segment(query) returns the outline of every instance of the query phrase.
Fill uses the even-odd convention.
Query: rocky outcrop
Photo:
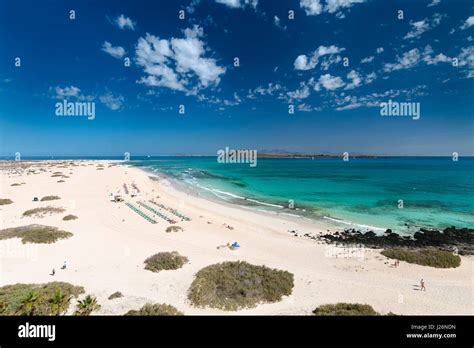
[[[364,233],[353,229],[349,229],[331,234],[326,234],[319,237],[323,240],[331,242],[347,244],[360,244],[370,248],[409,247],[435,247],[447,251],[456,252],[462,255],[474,255],[474,229],[466,228],[457,229],[455,226],[440,230],[421,229],[412,236],[402,236],[387,229],[383,235],[377,235],[372,230]]]

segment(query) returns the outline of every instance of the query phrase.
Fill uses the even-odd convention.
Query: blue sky
[[[24,156],[121,155],[126,151],[136,155],[213,154],[222,148],[281,149],[300,152],[405,155],[473,155],[474,7],[471,1],[449,0],[384,1],[380,0],[264,0],[100,1],[18,1],[0,2],[0,155],[7,156],[19,151]],[[89,120],[85,117],[57,117],[54,104],[63,101],[95,103],[95,119]],[[420,118],[380,116],[380,104],[388,101],[420,103]],[[180,105],[185,106],[185,114],[178,113]],[[294,114],[288,113],[290,104],[294,106]],[[179,19],[180,10],[186,18]]]

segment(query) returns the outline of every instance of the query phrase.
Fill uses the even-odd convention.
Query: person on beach
[[[65,268],[66,270],[67,265],[65,260],[64,263],[62,267],[60,268],[64,270]]]
[[[426,291],[425,284],[423,279],[421,279],[420,284],[420,291]]]
[[[55,269],[53,268],[51,273],[49,274],[52,276],[56,275],[55,274]]]

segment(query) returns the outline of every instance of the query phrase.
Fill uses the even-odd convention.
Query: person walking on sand
[[[56,275],[55,274],[55,269],[53,268],[51,273],[49,274],[52,276]]]
[[[421,279],[420,284],[420,291],[426,291],[425,284],[423,279]]]

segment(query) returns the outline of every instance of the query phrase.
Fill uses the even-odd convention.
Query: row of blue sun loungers
[[[173,220],[164,214],[151,207],[146,204],[142,202],[138,202],[139,205],[149,210],[171,224],[177,223],[175,222],[177,221]]]
[[[159,203],[152,200],[148,201],[155,205],[170,212],[181,219],[186,221],[190,221],[191,219],[180,213],[175,209],[168,207],[160,203]]]
[[[133,205],[127,202],[126,201],[126,205],[138,214],[153,224],[154,224],[158,223],[152,218],[139,209]]]

